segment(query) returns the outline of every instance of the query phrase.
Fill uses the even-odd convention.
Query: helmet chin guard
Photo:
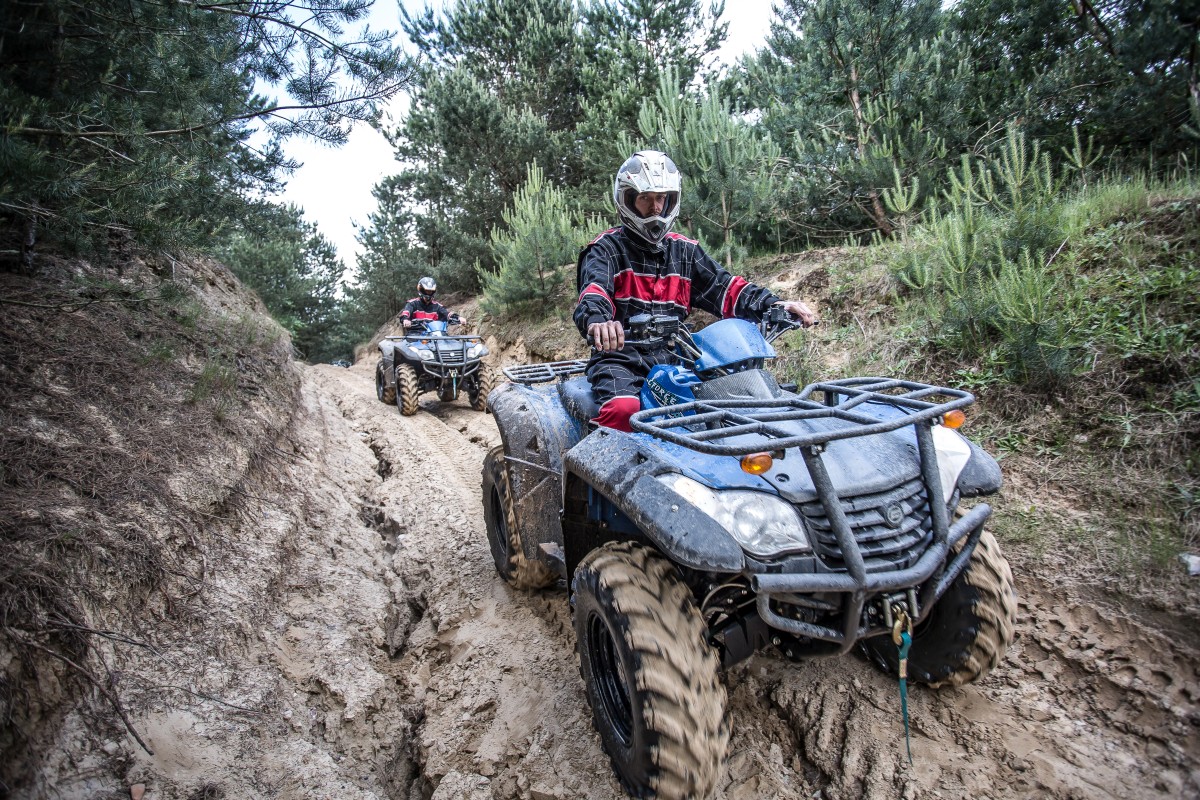
[[[620,219],[626,229],[651,246],[657,246],[670,230],[679,212],[681,193],[681,175],[677,167],[670,157],[660,151],[644,150],[635,153],[618,169],[614,182],[613,197]],[[635,207],[636,195],[647,192],[667,194],[667,200],[660,215],[642,216]]]

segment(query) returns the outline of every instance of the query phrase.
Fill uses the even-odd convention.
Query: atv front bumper
[[[950,526],[945,540],[935,534],[935,540],[913,566],[906,569],[876,573],[867,573],[851,566],[848,572],[816,574],[753,574],[749,582],[756,594],[758,615],[770,626],[796,636],[827,641],[839,646],[827,655],[844,654],[861,638],[874,631],[861,624],[867,602],[879,595],[902,593],[907,596],[908,613],[919,623],[965,568],[991,514],[990,505],[979,504]],[[828,626],[786,617],[777,611],[794,606],[793,595],[840,594],[846,599],[840,611],[843,624],[840,631]],[[857,552],[857,546],[848,528],[838,525],[838,539],[844,553]],[[954,545],[964,540],[963,546],[947,561]],[[890,614],[890,604],[883,603],[883,614]]]

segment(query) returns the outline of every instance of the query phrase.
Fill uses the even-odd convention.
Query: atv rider
[[[444,321],[454,324],[461,324],[462,320],[458,315],[453,313],[434,299],[437,289],[436,283],[432,277],[427,276],[421,278],[417,283],[418,296],[409,300],[400,314],[400,318],[405,331],[409,330],[414,322],[438,320]]]
[[[458,315],[451,312],[444,306],[434,300],[437,289],[436,283],[432,277],[425,276],[417,282],[418,296],[408,301],[400,314],[401,323],[406,333],[411,330],[414,322],[440,320],[455,324],[461,324],[465,322]],[[395,342],[385,338],[379,346],[383,362],[384,374],[390,376],[395,363]],[[388,378],[389,386],[392,379]]]
[[[803,302],[782,301],[766,289],[730,274],[704,252],[697,242],[670,231],[680,209],[681,175],[673,160],[663,152],[647,150],[634,153],[617,171],[612,195],[622,226],[605,231],[581,251],[577,268],[577,282],[580,292],[574,314],[575,325],[594,345],[586,372],[600,410],[592,423],[630,432],[629,417],[640,409],[639,395],[642,383],[654,365],[672,362],[673,354],[665,349],[641,351],[626,346],[623,325],[634,315],[650,312],[653,301],[659,314],[664,300],[682,321],[694,306],[722,318],[740,318],[759,323],[772,304],[781,303],[791,317],[808,326],[818,322],[817,314]]]

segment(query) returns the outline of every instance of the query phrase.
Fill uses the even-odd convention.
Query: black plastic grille
[[[884,492],[841,498],[842,510],[862,554],[867,572],[879,572],[906,568],[916,562],[933,538],[932,524],[924,485],[918,477],[900,486]],[[845,569],[843,554],[821,503],[815,501],[801,505],[801,511],[815,540],[814,545],[820,557],[832,569]],[[887,511],[898,507],[904,514],[895,524],[889,524]]]

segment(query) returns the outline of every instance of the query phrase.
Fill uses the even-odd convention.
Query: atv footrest
[[[586,360],[563,361],[520,365],[503,368],[504,375],[512,382],[529,385],[553,382],[557,380],[564,380],[572,376],[585,373],[587,364]]]

